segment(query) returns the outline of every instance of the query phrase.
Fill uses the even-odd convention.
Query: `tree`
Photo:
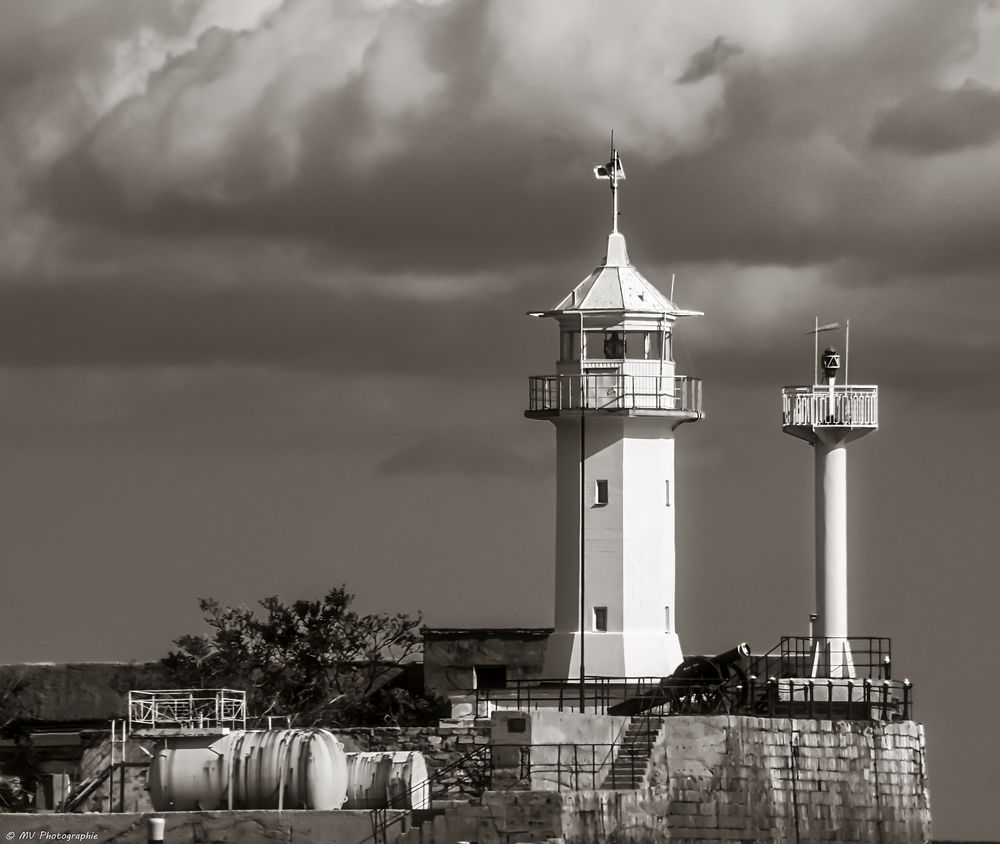
[[[161,660],[169,682],[183,687],[243,689],[247,694],[248,714],[288,716],[294,726],[342,726],[383,724],[387,721],[402,724],[428,723],[441,715],[443,701],[406,688],[399,682],[420,650],[419,616],[379,614],[361,615],[351,608],[354,597],[343,586],[329,591],[322,600],[283,603],[276,597],[264,598],[257,608],[223,606],[213,598],[198,600],[212,633],[208,635],[184,635],[174,640],[175,649]]]

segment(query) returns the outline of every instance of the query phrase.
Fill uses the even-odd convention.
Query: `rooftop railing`
[[[246,693],[240,690],[224,689],[173,689],[169,690],[142,690],[129,692],[129,731],[180,727],[192,729],[246,729]]]
[[[581,374],[533,376],[529,378],[529,411],[538,412],[585,409],[606,411],[627,410],[641,410],[670,412],[698,417],[702,416],[702,386],[701,379],[684,376],[634,375],[615,373],[588,373]]]
[[[783,409],[782,426],[787,427],[852,427],[874,428],[878,426],[878,386],[843,385],[837,386],[813,385],[784,387],[782,391]]]

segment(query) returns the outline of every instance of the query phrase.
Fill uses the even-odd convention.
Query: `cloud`
[[[59,366],[75,359],[96,366],[230,364],[289,367],[342,366],[369,331],[388,334],[357,366],[471,368],[449,352],[458,346],[486,360],[491,343],[509,348],[523,310],[553,304],[599,260],[606,232],[607,198],[588,176],[614,126],[630,176],[622,194],[622,223],[639,265],[813,267],[851,260],[876,284],[913,269],[963,271],[995,261],[1000,247],[993,225],[1000,200],[980,176],[999,154],[987,146],[949,157],[886,156],[870,144],[871,126],[888,102],[902,102],[977,58],[965,46],[979,23],[971,4],[772,3],[742,6],[707,1],[694,15],[684,3],[625,4],[608,28],[602,4],[325,2],[290,0],[252,4],[137,4],[113,21],[42,4],[22,22],[26,49],[3,54],[11,91],[0,112],[19,142],[0,154],[0,176],[17,184],[1,201],[10,222],[0,260],[0,297],[6,306],[0,350],[12,364]],[[49,142],[33,143],[31,126],[44,127]]]
[[[987,146],[1000,139],[1000,91],[971,82],[960,88],[952,90],[928,89],[916,92],[879,115],[871,132],[871,141],[874,146],[918,156],[946,154],[969,148]]]
[[[677,81],[680,85],[697,82],[719,71],[730,58],[743,52],[742,48],[728,41],[722,36],[718,36],[710,45],[696,52],[691,58],[686,69]]]

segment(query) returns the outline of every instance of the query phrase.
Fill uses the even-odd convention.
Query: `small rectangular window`
[[[595,489],[595,504],[600,505],[607,505],[609,501],[609,491],[608,480],[604,479],[596,480]]]
[[[670,634],[671,630],[671,616],[670,607],[666,605],[665,610],[665,632]]]
[[[595,606],[593,609],[593,630],[600,632],[606,632],[608,628],[608,614],[607,607],[601,606]]]
[[[671,499],[670,480],[665,480],[665,506],[670,507],[671,505]]]
[[[625,343],[626,357],[629,359],[637,359],[642,360],[647,358],[647,332],[625,332]]]
[[[661,357],[661,336],[660,332],[650,332],[647,336],[647,354],[646,356],[648,360],[659,360]]]

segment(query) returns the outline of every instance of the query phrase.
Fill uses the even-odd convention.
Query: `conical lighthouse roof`
[[[609,235],[607,254],[603,262],[548,314],[554,316],[561,312],[598,311],[621,311],[629,313],[643,313],[678,316],[689,315],[700,315],[700,312],[681,309],[668,299],[631,264],[628,258],[624,235],[615,231]]]

